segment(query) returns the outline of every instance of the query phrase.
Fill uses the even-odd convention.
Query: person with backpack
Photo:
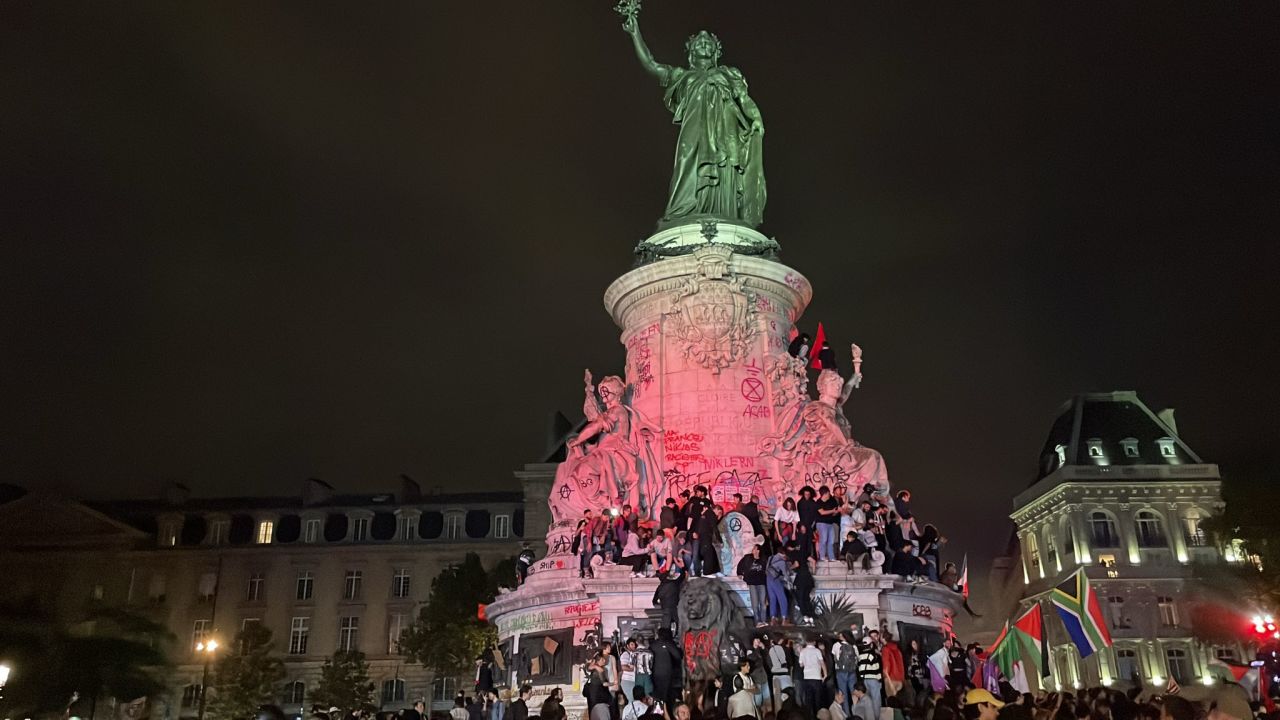
[[[769,559],[766,569],[766,587],[769,609],[768,613],[770,622],[784,623],[789,617],[789,605],[786,590],[789,574],[789,564],[783,547],[779,545],[776,551]]]
[[[839,631],[837,635],[837,640],[832,647],[832,653],[834,660],[837,691],[843,694],[843,712],[846,717],[850,715],[854,684],[857,680],[857,671],[859,655],[859,650],[856,645],[852,643],[848,631]]]
[[[739,671],[732,679],[732,693],[728,699],[727,708],[727,718],[739,718],[745,716],[757,717],[759,713],[755,702],[755,684],[751,676],[751,661],[745,657],[739,661]]]
[[[773,644],[769,647],[767,658],[771,688],[774,697],[781,697],[782,691],[793,687],[791,675],[791,670],[785,645],[786,639],[780,635],[773,639]]]
[[[857,671],[859,678],[855,685],[862,684],[871,708],[872,719],[878,720],[881,707],[881,693],[883,676],[882,671],[882,663],[879,645],[880,634],[878,630],[871,630],[867,636],[863,639],[862,648],[858,658]]]

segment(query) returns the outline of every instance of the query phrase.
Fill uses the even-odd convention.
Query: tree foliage
[[[505,561],[497,565],[492,572],[487,572],[476,554],[469,552],[461,563],[448,567],[433,580],[429,597],[416,622],[405,631],[400,640],[401,651],[429,669],[441,675],[456,676],[470,671],[476,658],[488,647],[496,644],[496,630],[491,624],[478,618],[478,607],[493,601],[500,584],[510,584],[505,576],[514,574],[514,561]]]
[[[217,660],[214,685],[209,694],[207,713],[217,720],[240,720],[253,717],[259,705],[276,703],[282,681],[286,674],[282,660],[275,656],[271,631],[257,623],[251,623],[240,632],[224,656]]]
[[[350,710],[357,709],[370,703],[374,684],[369,680],[368,665],[363,654],[356,651],[339,651],[326,659],[321,669],[321,678],[311,694],[312,701],[318,704]]]
[[[173,639],[165,627],[141,615],[92,602],[69,617],[60,618],[48,598],[8,603],[0,608],[0,654],[14,669],[13,676],[6,685],[0,707],[4,717],[28,717],[65,711],[74,692],[83,706],[95,706],[98,699],[112,697],[125,702],[162,691],[169,664],[164,646]]]

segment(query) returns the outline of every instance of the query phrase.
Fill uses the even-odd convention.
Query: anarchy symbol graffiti
[[[728,527],[731,532],[739,532],[742,528],[742,522],[740,518],[734,517],[729,519]]]
[[[750,402],[759,402],[763,400],[765,391],[763,383],[759,378],[749,377],[743,380],[741,384],[741,392],[743,397]]]

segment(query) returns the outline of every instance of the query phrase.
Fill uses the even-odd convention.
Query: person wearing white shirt
[[[652,714],[658,716],[662,715],[661,707],[655,707],[655,700],[646,693],[643,688],[635,688],[635,699],[629,703],[624,709],[622,715],[622,720],[638,720],[652,709]]]
[[[823,654],[811,640],[806,642],[798,657],[798,662],[802,670],[801,703],[815,713],[819,709],[823,686],[827,671]]]

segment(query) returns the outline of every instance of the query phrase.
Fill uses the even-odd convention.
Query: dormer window
[[[1138,440],[1134,438],[1127,438],[1120,441],[1120,442],[1125,458],[1140,458],[1138,443]]]
[[[370,520],[366,517],[359,517],[354,520],[353,533],[352,537],[353,541],[359,542],[367,540],[369,535],[369,528]]]
[[[273,538],[274,526],[273,521],[263,520],[258,523],[256,537],[256,544],[270,544]]]
[[[1102,440],[1097,438],[1086,440],[1087,451],[1088,457],[1096,464],[1107,464],[1107,460]]]
[[[1161,457],[1169,460],[1173,460],[1177,458],[1175,442],[1172,438],[1166,437],[1156,440],[1160,453]]]

